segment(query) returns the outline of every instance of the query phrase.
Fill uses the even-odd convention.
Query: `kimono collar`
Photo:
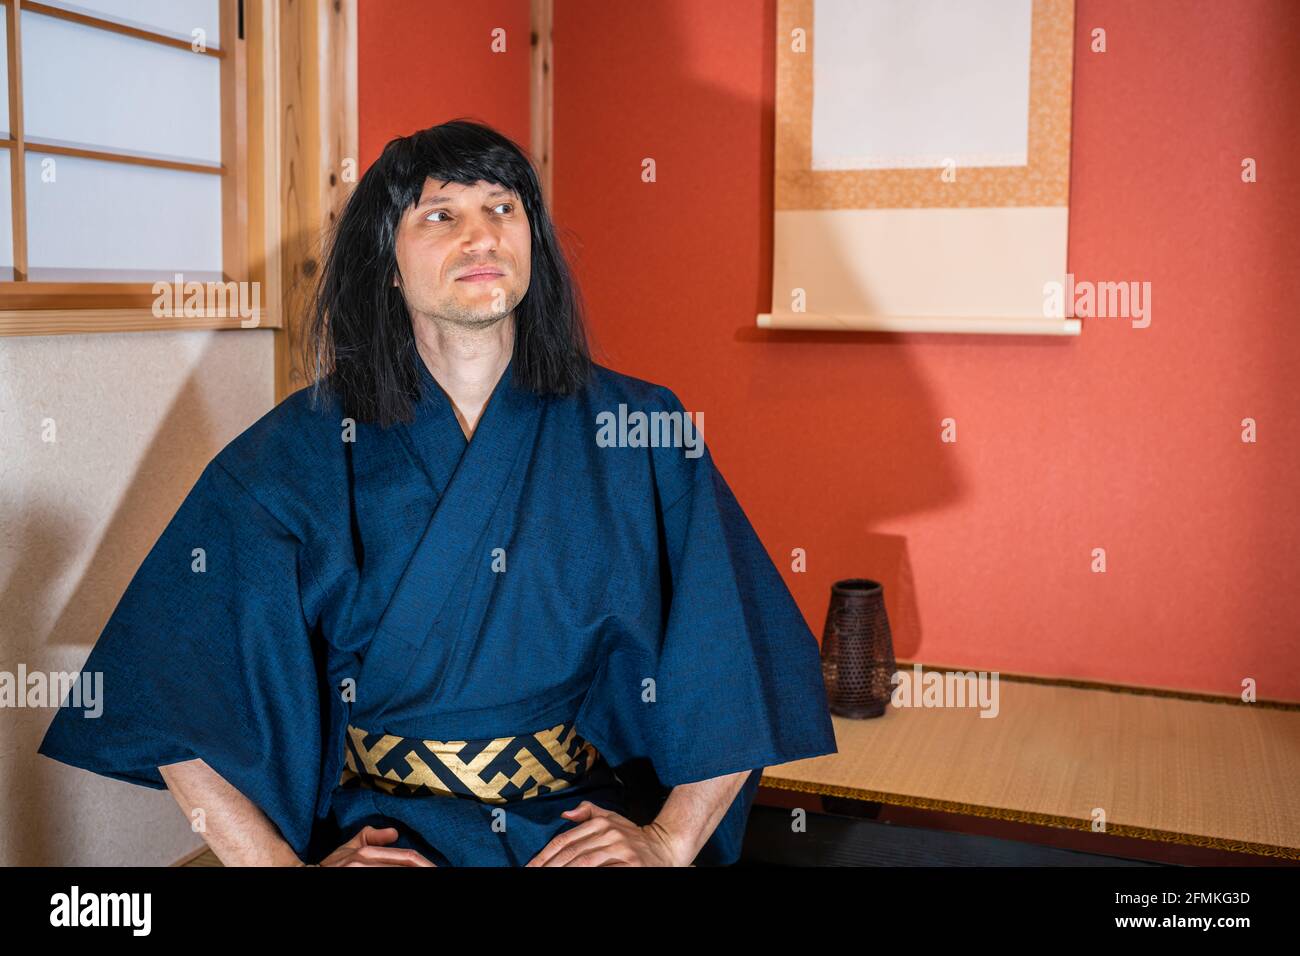
[[[471,440],[464,439],[449,399],[426,370],[420,375],[424,387],[414,423],[398,425],[400,435],[428,471],[439,499],[378,624],[357,683],[375,692],[376,710],[367,717],[377,727],[379,717],[408,674],[463,569],[483,555],[483,537],[511,479],[526,470],[536,442],[543,399],[513,382],[513,358],[494,388]]]
[[[512,356],[489,396],[471,439],[466,439],[458,421],[451,400],[430,372],[417,351],[414,359],[419,373],[420,395],[415,407],[415,420],[400,427],[412,451],[424,466],[440,496],[462,464],[473,466],[473,461],[496,459],[502,447],[515,447],[532,431],[540,398],[513,381],[514,360]]]

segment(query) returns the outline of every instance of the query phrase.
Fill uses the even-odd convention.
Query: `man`
[[[308,366],[316,381],[287,398],[225,447],[204,471],[131,582],[83,669],[103,673],[105,705],[98,720],[59,710],[39,752],[77,767],[172,792],[223,862],[240,864],[597,866],[734,863],[763,766],[836,751],[815,640],[680,402],[669,389],[621,375],[590,361],[579,302],[530,163],[514,143],[487,127],[456,120],[391,142],[356,187],[339,219],[315,296]]]

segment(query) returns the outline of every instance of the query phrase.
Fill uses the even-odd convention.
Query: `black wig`
[[[564,395],[577,390],[590,374],[591,362],[581,300],[558,241],[532,164],[514,142],[488,126],[459,118],[391,141],[354,188],[327,239],[328,247],[308,312],[310,327],[305,338],[304,367],[316,404],[323,389],[338,395],[346,416],[386,427],[397,421],[410,421],[419,390],[418,354],[410,317],[401,290],[392,284],[397,268],[395,232],[404,212],[416,203],[428,178],[470,186],[480,180],[515,191],[524,204],[531,231],[531,275],[528,289],[516,307],[512,371],[516,384],[540,395]]]

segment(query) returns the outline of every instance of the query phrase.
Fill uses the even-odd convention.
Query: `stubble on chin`
[[[504,300],[506,307],[498,311],[492,308],[491,299],[480,307],[468,307],[456,301],[442,303],[440,309],[426,315],[432,322],[466,331],[476,331],[489,328],[501,321],[512,312],[519,300],[508,294]]]

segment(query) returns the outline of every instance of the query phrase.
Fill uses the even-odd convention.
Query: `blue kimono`
[[[753,771],[695,862],[734,863],[763,766],[836,751],[815,638],[702,441],[693,454],[629,430],[616,445],[596,438],[610,416],[686,411],[670,390],[596,366],[588,386],[572,396],[539,398],[502,373],[471,441],[465,438],[446,395],[419,359],[422,392],[413,423],[384,428],[343,418],[337,399],[312,410],[304,388],[283,401],[231,442],[209,463],[128,586],[82,670],[103,673],[103,713],[95,719],[67,706],[58,710],[38,752],[71,765],[144,786],[164,788],[158,766],[200,757],[266,814],[300,858],[315,863],[367,824],[398,827],[400,846],[417,848],[438,865],[523,865],[571,823],[560,814],[585,799],[646,824],[673,786],[748,769]]]

